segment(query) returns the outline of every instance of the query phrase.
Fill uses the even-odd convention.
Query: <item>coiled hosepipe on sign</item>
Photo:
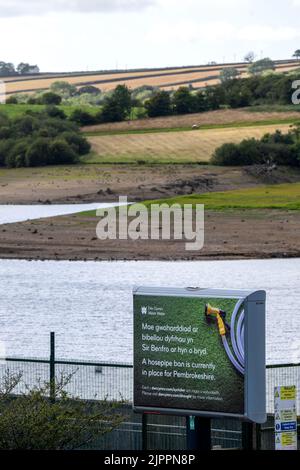
[[[243,299],[240,299],[235,306],[231,318],[230,325],[227,324],[225,320],[226,316],[226,312],[222,311],[221,309],[215,308],[208,304],[205,309],[205,314],[207,318],[212,316],[216,318],[223,345],[227,355],[233,366],[244,376],[245,371],[244,348],[244,314]],[[230,333],[231,346],[229,345],[227,337]]]

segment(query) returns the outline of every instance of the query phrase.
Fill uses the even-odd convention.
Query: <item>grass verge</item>
[[[216,192],[201,194],[196,194],[152,201],[146,201],[145,205],[168,203],[168,205],[177,204],[183,205],[186,204],[204,204],[206,209],[213,210],[240,209],[272,209],[295,210],[300,210],[300,183],[295,183],[291,184],[285,184],[265,186],[254,188],[230,191],[222,192]]]

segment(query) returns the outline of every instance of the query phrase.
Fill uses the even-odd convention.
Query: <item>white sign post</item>
[[[274,392],[275,429],[275,450],[297,450],[297,420],[296,397],[296,386],[284,386],[280,387],[275,387]]]

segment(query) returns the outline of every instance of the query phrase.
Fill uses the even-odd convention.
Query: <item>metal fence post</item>
[[[211,440],[211,419],[206,417],[200,417],[186,416],[187,441],[187,450],[195,450],[204,451],[211,450],[212,445]]]
[[[255,427],[255,433],[256,449],[254,450],[261,450],[262,448],[262,426],[260,424],[256,424]]]
[[[55,333],[51,331],[50,336],[50,398],[51,402],[55,402]]]
[[[147,451],[148,450],[147,433],[147,415],[148,414],[144,413],[142,415],[142,449],[143,451]]]
[[[254,450],[253,439],[253,430],[254,426],[253,423],[247,422],[243,422],[242,425],[242,446],[243,450]]]

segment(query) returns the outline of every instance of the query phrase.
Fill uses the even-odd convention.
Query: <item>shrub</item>
[[[271,164],[295,166],[299,166],[300,162],[300,145],[299,141],[294,141],[291,134],[284,136],[279,131],[274,134],[266,134],[261,140],[251,139],[245,139],[239,144],[228,143],[224,144],[215,150],[214,154],[211,160],[213,164],[218,165],[233,166],[238,165]]]
[[[75,122],[82,126],[92,125],[97,123],[95,116],[89,113],[78,108],[71,113],[70,120]]]
[[[45,111],[49,117],[55,118],[66,119],[67,116],[66,116],[65,112],[61,109],[55,106],[50,106],[52,105],[48,106],[47,106]]]
[[[90,151],[90,145],[86,138],[80,134],[77,124],[63,118],[59,109],[51,107],[42,112],[34,112],[11,120],[0,114],[0,165],[9,167],[32,166],[41,166],[51,164],[64,164],[77,162],[80,155],[84,155]]]
[[[92,85],[87,85],[79,88],[77,92],[79,94],[88,94],[99,95],[101,94],[101,90],[98,88]]]
[[[242,158],[239,150],[239,146],[233,143],[226,143],[216,149],[212,157],[211,162],[215,165],[228,166],[239,165],[244,163],[241,163]]]
[[[12,144],[8,149],[7,147],[5,162],[7,167],[12,167],[16,168],[23,167],[26,165],[26,154],[28,147],[28,142],[24,139],[25,140],[20,140],[16,143],[14,145]]]
[[[9,97],[6,100],[6,104],[18,104],[18,100],[16,96],[13,95]]]
[[[25,164],[29,167],[42,166],[46,165],[49,161],[49,153],[50,143],[49,139],[43,138],[41,137],[37,139],[28,147],[25,158]]]
[[[9,153],[9,149],[11,148],[12,142],[9,140],[0,140],[0,166],[4,166],[8,164],[7,163],[6,161]]]
[[[0,450],[75,450],[86,446],[92,442],[98,441],[104,435],[118,427],[125,420],[125,413],[120,414],[122,402],[109,403],[107,400],[90,402],[70,396],[66,390],[72,380],[72,375],[63,375],[53,383],[44,383],[38,382],[37,386],[31,388],[25,384],[25,392],[21,393],[17,390],[22,378],[21,374],[13,375],[8,371],[4,375],[0,385]],[[54,400],[48,399],[51,393]]]
[[[76,163],[78,157],[76,153],[71,145],[67,143],[67,141],[61,138],[57,138],[51,142],[49,146],[48,163],[51,164],[65,164]]]
[[[89,153],[91,149],[91,145],[87,139],[84,136],[70,132],[66,132],[61,134],[61,138],[63,138],[73,149],[78,155],[84,155]]]
[[[57,105],[61,104],[62,98],[58,94],[51,92],[45,92],[40,98],[40,102],[41,104],[50,105]]]

